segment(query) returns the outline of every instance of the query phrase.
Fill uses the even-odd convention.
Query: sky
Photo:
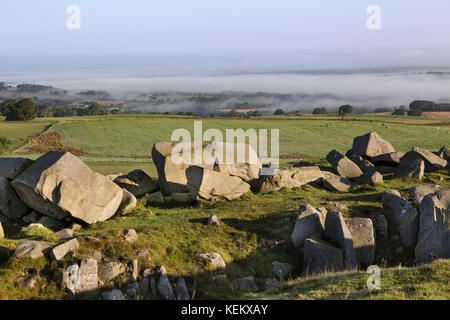
[[[295,0],[72,0],[1,0],[0,5],[0,73],[6,74],[24,70],[28,72],[76,69],[87,69],[105,72],[113,68],[134,74],[145,71],[156,74],[178,74],[252,72],[390,67],[399,66],[450,66],[450,18],[450,0],[423,1],[419,0],[346,0],[342,1],[330,0],[305,1]],[[369,30],[366,23],[368,16],[366,8],[376,4],[381,10],[381,30]],[[71,4],[81,8],[81,30],[69,30],[66,25],[69,15],[66,11]]]

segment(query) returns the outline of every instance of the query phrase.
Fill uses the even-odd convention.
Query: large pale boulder
[[[120,186],[128,191],[136,197],[141,197],[148,193],[152,193],[159,189],[158,182],[149,176],[142,170],[138,169],[130,172],[126,175],[120,176],[114,179],[114,182]]]
[[[245,181],[250,181],[259,177],[259,170],[263,167],[256,153],[250,145],[243,143],[229,144],[231,143],[209,142],[204,142],[200,144],[188,142],[177,143],[159,142],[153,146],[152,153],[152,157],[158,171],[159,181],[163,192],[167,195],[174,193],[182,193],[189,192],[187,185],[186,171],[189,167],[194,166],[216,171],[223,174],[237,177]]]
[[[383,193],[382,198],[383,208],[384,214],[388,220],[400,234],[400,237],[405,247],[412,248],[416,245],[418,228],[419,226],[419,211],[411,205],[407,200],[403,198],[399,192],[395,190],[390,190]]]
[[[277,171],[274,175],[270,176],[263,176],[256,181],[252,186],[252,190],[256,192],[267,193],[273,191],[277,191],[284,187],[290,189],[295,187],[299,187],[306,184],[310,182],[316,181],[323,178],[323,175],[319,167],[315,166],[303,166],[305,167],[300,167],[285,169],[281,169]]]
[[[407,152],[401,160],[401,164],[406,163],[410,163],[415,161],[418,159],[424,161],[425,165],[425,172],[433,172],[433,171],[445,169],[447,165],[447,161],[441,158],[428,150],[417,147],[413,147],[411,151]]]
[[[0,177],[2,177],[6,179],[12,180],[15,178],[23,171],[33,163],[33,161],[29,159],[25,158],[0,158]]]
[[[371,132],[369,133],[355,138],[353,142],[352,153],[355,155],[359,155],[366,158],[371,158],[380,155],[395,152],[395,150],[392,145],[388,142],[384,140],[375,132]]]
[[[226,174],[196,166],[191,166],[186,170],[187,186],[193,200],[232,200],[241,196],[250,191],[250,185],[243,181],[237,177],[230,176]]]
[[[326,157],[326,159],[333,167],[340,176],[344,178],[355,178],[361,176],[363,173],[361,169],[352,161],[349,158],[335,150],[332,150]]]
[[[11,186],[9,181],[7,179],[0,177],[0,216],[3,215],[10,219],[19,219],[26,215],[30,211],[29,209],[18,196]]]
[[[343,251],[322,240],[308,238],[305,240],[304,247],[303,272],[304,275],[313,275],[326,272],[338,272],[343,270]]]
[[[326,237],[336,244],[344,251],[345,263],[346,269],[351,270],[358,268],[358,263],[351,233],[342,215],[339,211],[330,210],[327,215],[325,221],[325,233]]]
[[[299,214],[293,231],[291,237],[292,242],[294,246],[299,249],[303,249],[304,242],[307,238],[316,237],[321,237],[324,232],[324,224],[325,216],[319,211],[307,203],[306,205],[302,205],[299,209]]]
[[[430,194],[424,197],[419,206],[420,212],[420,225],[417,243],[415,250],[415,256],[419,263],[428,263],[435,259],[441,258],[450,259],[450,189],[442,189],[433,194]]]
[[[68,152],[51,151],[38,159],[15,179],[11,184],[20,197],[28,207],[44,214],[60,220],[80,220],[89,224],[108,219],[115,214],[122,200],[123,192],[121,188],[103,176],[93,171],[77,157]]]

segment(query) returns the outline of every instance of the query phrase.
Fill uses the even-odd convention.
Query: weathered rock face
[[[112,280],[126,271],[126,264],[118,262],[106,261],[101,261],[98,265],[98,274],[101,280],[107,282]]]
[[[438,191],[444,189],[441,186],[433,184],[429,184],[427,185],[423,185],[411,188],[409,191],[410,196],[412,197],[418,206],[426,195],[433,194]]]
[[[98,268],[96,259],[88,258],[90,259],[82,259],[79,269],[79,287],[80,292],[96,289],[98,286]]]
[[[115,214],[122,200],[123,193],[122,189],[102,175],[94,172],[78,158],[68,152],[51,151],[38,159],[15,179],[11,184],[20,197],[28,207],[57,219],[66,220],[78,219],[89,224],[108,219]]]
[[[420,203],[419,208],[421,213],[420,218],[420,226],[417,244],[415,248],[415,256],[419,263],[427,263],[438,258],[450,258],[450,189],[443,189],[434,194],[430,194],[424,197]]]
[[[374,164],[358,155],[348,154],[350,155],[346,155],[349,159],[355,163],[361,170],[364,173],[371,172],[375,171]]]
[[[203,263],[208,269],[213,270],[221,270],[226,268],[226,265],[221,255],[217,253],[206,253],[204,254],[196,254],[195,257],[198,260],[202,261]]]
[[[273,269],[272,267],[273,273],[274,275],[279,278],[287,278],[291,273],[294,269],[294,267],[292,264],[275,261],[272,263]]]
[[[332,150],[326,157],[326,159],[333,167],[340,176],[344,178],[354,178],[358,177],[363,174],[360,168],[352,161],[348,158],[342,154],[335,150]]]
[[[10,219],[19,219],[27,214],[30,210],[22,201],[18,196],[11,186],[9,181],[7,179],[0,177],[0,216],[3,215]]]
[[[176,287],[177,300],[190,300],[190,296],[184,279],[183,278],[179,278],[177,282]]]
[[[159,142],[154,145],[152,151],[152,158],[157,168],[160,184],[163,192],[167,195],[174,193],[182,193],[189,192],[187,185],[188,181],[186,171],[189,167],[194,166],[216,171],[226,175],[237,177],[245,181],[250,181],[259,177],[259,171],[262,167],[261,163],[252,147],[247,144],[238,143],[232,144],[213,142],[205,142],[201,145],[197,145],[193,143],[182,143],[174,144],[167,142]],[[176,159],[172,159],[172,152],[179,154],[181,159],[184,155],[187,159],[181,163],[177,163]],[[228,149],[234,151],[234,157],[230,154],[229,159],[226,157]]]
[[[343,251],[322,240],[317,240],[309,238],[305,240],[304,246],[304,250],[303,273],[306,275],[312,275],[327,272],[338,272],[343,270]]]
[[[391,152],[393,153],[389,153],[376,156],[371,158],[371,162],[375,165],[395,166],[399,164],[401,159],[404,155],[404,153],[400,152]]]
[[[393,146],[388,142],[384,140],[375,132],[372,132],[365,135],[361,136],[355,138],[353,142],[352,153],[356,155],[359,155],[366,158],[371,158],[376,156],[395,152]]]
[[[324,232],[324,220],[325,218],[320,211],[317,210],[307,203],[299,208],[299,212],[300,214],[296,221],[296,223],[291,237],[293,245],[297,248],[302,249],[305,241],[307,238],[316,237],[320,237]]]
[[[11,180],[15,179],[18,175],[33,163],[33,161],[29,159],[23,158],[0,158],[0,177],[2,177],[6,179]]]
[[[353,189],[354,185],[354,183],[347,179],[334,175],[330,175],[332,176],[328,176],[323,180],[323,184],[326,189],[330,191],[345,192],[349,192]]]
[[[79,248],[79,244],[76,238],[66,242],[53,248],[50,252],[50,257],[54,260],[58,261],[62,259],[70,252],[74,252]]]
[[[168,278],[165,274],[161,274],[157,285],[158,292],[160,297],[164,300],[173,300],[174,296],[172,287]]]
[[[372,186],[376,186],[375,185],[380,183],[383,182],[383,176],[378,171],[374,170],[370,172],[370,171],[365,172],[360,176],[354,179],[355,182],[359,184],[368,184]]]
[[[373,224],[371,219],[365,218],[346,218],[345,221],[350,232],[352,236],[353,244],[359,264],[367,266],[373,262],[375,255],[375,234]]]
[[[332,210],[328,212],[325,221],[325,234],[333,243],[337,243],[344,252],[346,269],[351,270],[358,268],[358,263],[354,246],[351,233],[342,215],[339,211]]]
[[[152,193],[159,189],[158,182],[154,180],[143,171],[138,169],[130,172],[127,175],[116,177],[113,181],[121,187],[127,190],[136,197],[141,197],[148,193]]]
[[[319,167],[315,166],[305,166],[296,168],[282,169],[278,170],[274,175],[270,176],[263,176],[256,181],[252,186],[252,190],[256,192],[266,193],[279,190],[284,187],[289,188],[299,187],[306,184],[323,178],[323,175]]]
[[[120,214],[125,215],[129,213],[136,207],[137,201],[136,197],[130,192],[126,189],[123,189],[123,196],[118,211],[117,209],[117,214]]]
[[[423,160],[419,159],[413,159],[415,160],[401,162],[400,166],[396,169],[396,171],[395,175],[400,178],[410,177],[415,179],[422,180],[425,170],[425,164]]]
[[[250,185],[238,178],[212,170],[207,169],[195,166],[191,166],[186,170],[187,186],[193,200],[232,200],[241,196],[250,191]]]
[[[427,150],[417,147],[413,147],[413,149],[405,154],[405,156],[401,159],[401,163],[409,163],[413,162],[418,159],[424,161],[425,165],[425,172],[433,172],[433,171],[445,169],[447,165],[447,161],[439,157],[433,153]]]
[[[398,231],[405,247],[412,248],[416,245],[418,228],[419,226],[419,213],[406,199],[402,198],[400,193],[395,190],[390,190],[383,193],[382,197],[383,209],[384,213],[388,220]]]
[[[26,240],[19,242],[19,243],[16,248],[13,257],[30,257],[34,259],[41,257],[52,247],[51,243],[39,241],[30,241]]]

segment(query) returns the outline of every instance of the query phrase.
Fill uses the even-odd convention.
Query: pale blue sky
[[[120,64],[136,55],[140,59],[163,59],[168,67],[174,68],[184,61],[203,60],[203,67],[213,69],[223,64],[223,70],[233,71],[247,69],[254,71],[300,69],[381,67],[386,66],[450,65],[450,1],[446,0],[379,0],[375,1],[357,0],[347,1],[325,0],[307,1],[291,0],[58,0],[1,0],[0,5],[0,56],[3,60],[0,65],[5,70],[12,65],[9,61],[24,61],[32,57],[47,57],[46,62],[67,61],[74,64],[89,60],[94,65]],[[378,31],[368,30],[366,26],[366,7],[374,4],[380,6],[382,11],[382,29]],[[67,7],[72,4],[81,6],[82,29],[69,31],[66,27]]]

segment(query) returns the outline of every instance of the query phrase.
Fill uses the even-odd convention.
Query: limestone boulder
[[[75,252],[79,247],[79,244],[76,238],[73,239],[68,241],[64,243],[53,248],[50,252],[50,256],[53,260],[58,261],[64,258],[67,254],[71,252]]]
[[[433,194],[440,190],[444,189],[442,186],[434,184],[426,184],[428,185],[423,185],[414,187],[408,190],[411,197],[411,199],[412,197],[418,206],[426,195]]]
[[[125,215],[129,213],[135,208],[137,204],[137,200],[135,196],[130,192],[126,189],[122,189],[123,193],[122,200],[119,207],[116,214]]]
[[[47,242],[39,241],[32,241],[24,240],[26,241],[21,241],[17,246],[13,255],[13,257],[19,258],[20,257],[31,257],[32,259],[36,259],[43,256],[49,251],[52,246],[51,243]]]
[[[100,261],[98,264],[98,275],[101,280],[105,282],[106,282],[110,281],[114,279],[118,276],[122,274],[126,271],[127,265],[123,263],[111,261]]]
[[[419,159],[424,161],[425,165],[425,172],[433,172],[433,171],[445,169],[447,165],[447,161],[441,158],[428,150],[417,147],[413,147],[411,151],[407,152],[401,160],[401,164],[404,163],[411,163]]]
[[[313,275],[322,273],[327,272],[338,272],[344,270],[343,263],[343,251],[340,249],[335,247],[326,241],[309,238],[305,240],[304,247],[303,272],[304,275]]]
[[[339,175],[344,178],[354,178],[358,177],[363,174],[362,170],[352,161],[349,158],[335,150],[332,150],[326,157],[326,159],[332,166]]]
[[[193,200],[208,200],[212,201],[221,200],[233,200],[245,194],[250,191],[250,185],[239,178],[212,170],[196,166],[191,166],[186,170],[187,186]]]
[[[381,155],[395,152],[395,150],[391,144],[387,141],[383,140],[376,132],[371,132],[364,135],[355,138],[353,142],[352,152],[354,155],[358,155],[369,159]]]
[[[203,254],[197,254],[196,253],[195,258],[200,261],[210,270],[221,270],[226,269],[226,265],[221,255],[217,253],[205,253]]]
[[[307,238],[315,237],[319,237],[323,235],[324,231],[324,222],[325,218],[323,214],[307,203],[306,205],[302,205],[299,209],[299,215],[296,221],[294,229],[291,236],[291,239],[294,246],[302,251],[304,243]]]
[[[268,176],[263,176],[259,178],[256,182],[252,184],[252,189],[254,192],[269,193],[267,192],[277,191],[283,188],[290,188],[299,187],[308,183],[322,179],[323,177],[322,171],[316,166],[305,166],[301,167],[298,167],[286,169],[281,169],[277,171],[274,175]]]
[[[33,163],[33,161],[29,159],[25,158],[2,158],[4,157],[0,158],[0,177],[10,180],[14,179],[23,171]]]
[[[442,258],[446,259],[450,258],[450,189],[442,189],[433,194],[430,194],[424,197],[419,206],[420,212],[420,225],[417,243],[415,250],[415,257],[419,263],[428,263],[435,259]]]
[[[38,159],[10,183],[24,203],[29,207],[48,216],[61,220],[79,220],[89,224],[106,220],[115,214],[122,200],[123,194],[122,189],[102,175],[94,172],[78,158],[68,152],[51,151]]]
[[[126,175],[120,176],[114,179],[114,182],[122,188],[127,190],[137,198],[141,197],[148,193],[153,193],[159,189],[158,182],[156,179],[153,179],[149,176],[142,170],[138,169],[130,172]]]
[[[347,179],[334,175],[328,175],[328,176],[324,178],[323,183],[324,187],[328,190],[330,191],[343,192],[350,192],[353,188],[355,185],[353,182]]]
[[[0,216],[2,215],[10,219],[19,219],[26,215],[30,210],[18,196],[14,189],[12,187],[10,183],[7,179],[0,177]]]
[[[333,243],[338,244],[340,248],[344,251],[344,255],[345,265],[347,270],[352,270],[358,268],[358,262],[354,246],[352,235],[342,215],[339,211],[332,210],[328,212],[325,221],[325,234],[328,239]]]

